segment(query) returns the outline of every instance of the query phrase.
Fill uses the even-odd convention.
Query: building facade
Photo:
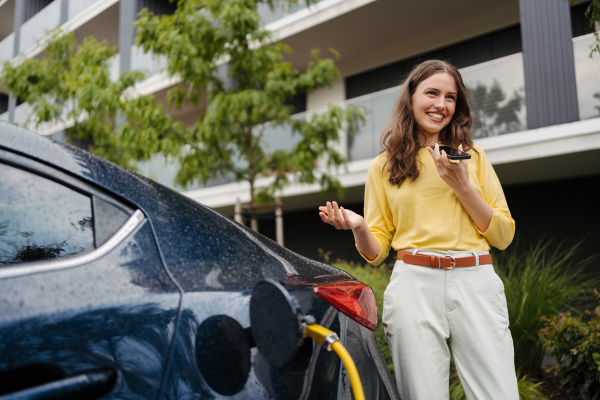
[[[343,134],[338,147],[349,160],[347,167],[338,173],[346,195],[340,201],[348,208],[361,212],[365,179],[370,160],[380,152],[379,138],[404,77],[417,62],[431,58],[447,59],[459,68],[467,85],[475,123],[474,140],[486,151],[503,185],[509,205],[517,223],[518,240],[529,244],[541,239],[565,240],[568,245],[583,240],[582,251],[588,255],[600,250],[600,213],[597,209],[600,186],[600,55],[589,56],[597,27],[591,26],[584,14],[589,1],[539,0],[462,0],[455,2],[436,0],[425,2],[398,0],[322,0],[309,7],[301,5],[290,10],[273,12],[263,7],[264,21],[275,37],[294,48],[289,60],[301,71],[309,60],[311,48],[334,49],[340,53],[338,64],[342,76],[332,87],[308,94],[299,106],[296,118],[302,118],[329,105],[362,104],[370,110],[365,125],[354,135]],[[172,13],[173,5],[165,0],[2,0],[0,4],[0,63],[19,57],[37,57],[41,52],[45,31],[59,25],[81,38],[90,35],[119,47],[119,53],[112,62],[114,76],[131,69],[146,69],[149,77],[137,88],[144,93],[152,93],[161,101],[176,82],[164,73],[166,61],[141,52],[133,44],[134,32],[131,28],[139,11],[146,6],[156,13]],[[284,207],[286,246],[312,258],[319,258],[319,249],[332,252],[333,258],[358,259],[351,233],[332,231],[320,221],[316,208],[327,200],[316,186],[288,187],[281,195]],[[184,194],[232,217],[236,201],[248,201],[248,186],[239,182],[217,182],[211,185],[188,188]],[[23,124],[31,108],[0,88],[0,120]],[[158,158],[141,166],[147,175],[171,187],[176,166]],[[280,129],[268,133],[273,148],[290,146],[294,139],[290,132]],[[178,120],[191,124],[200,109],[168,110]],[[274,237],[274,218],[266,216],[260,222],[261,232]],[[45,126],[37,130],[42,134],[60,138],[64,126]]]

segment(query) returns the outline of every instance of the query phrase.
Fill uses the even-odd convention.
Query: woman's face
[[[454,115],[458,93],[456,83],[454,79],[450,74],[443,72],[438,72],[424,80],[418,85],[412,97],[412,106],[415,120],[417,124],[419,136],[423,135],[425,139],[437,136],[442,129],[448,125]],[[434,138],[436,142],[440,139]]]

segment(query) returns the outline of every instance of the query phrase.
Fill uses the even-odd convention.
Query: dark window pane
[[[177,1],[163,0],[138,0],[137,5],[137,12],[141,11],[142,9],[146,8],[153,13],[157,15],[170,15],[174,13],[176,9],[177,5]]]
[[[585,14],[588,8],[591,4],[591,2],[587,2],[571,7],[572,36],[575,37],[586,35],[594,32],[594,24],[589,21]]]
[[[4,112],[8,111],[8,102],[9,98],[7,94],[1,93],[0,94],[0,114],[4,113]]]
[[[0,265],[52,259],[80,253],[94,248],[93,222],[90,198],[55,182],[16,168],[0,163]]]
[[[25,1],[24,12],[24,20],[23,22],[27,21],[55,0],[29,0]]]
[[[98,247],[111,237],[126,221],[132,212],[127,212],[100,198],[95,196],[93,199],[93,212],[95,240],[95,247]]]

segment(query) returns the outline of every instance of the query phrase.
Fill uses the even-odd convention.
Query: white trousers
[[[398,388],[403,400],[438,400],[449,399],[450,350],[452,352],[459,377],[469,400],[519,400],[514,363],[514,354],[503,283],[494,270],[492,264],[456,268],[447,270],[408,264],[398,259],[394,267],[390,282],[384,294],[383,323],[392,355]],[[422,254],[449,255],[456,257],[486,254],[488,252],[457,252],[417,251]]]

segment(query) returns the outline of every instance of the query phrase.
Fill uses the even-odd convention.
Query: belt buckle
[[[449,267],[442,267],[446,270],[452,270],[455,266],[456,268],[456,260],[451,256],[447,255],[442,258],[449,258],[451,261],[451,266]],[[442,268],[441,263],[442,257],[438,257],[438,268]]]

